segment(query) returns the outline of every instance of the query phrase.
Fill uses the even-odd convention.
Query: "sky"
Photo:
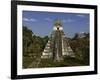
[[[22,16],[22,18],[23,26],[27,26],[28,29],[31,29],[34,34],[38,36],[45,36],[50,35],[50,34],[53,30],[54,25],[52,24],[54,24],[54,20],[58,18],[61,20],[62,24],[63,30],[66,36],[71,37],[72,37],[76,34],[74,33],[83,32],[89,32],[89,21],[90,23],[89,18],[89,14],[81,13],[70,13],[54,12],[47,12],[31,11],[23,11]]]

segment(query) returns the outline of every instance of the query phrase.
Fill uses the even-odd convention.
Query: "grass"
[[[69,57],[65,57],[63,61],[59,62],[55,62],[51,59],[43,59],[41,60],[41,64],[38,66],[43,67],[64,67],[67,66],[65,67],[70,66],[85,66],[87,64],[83,64],[85,63],[81,60],[75,58]],[[89,65],[88,63],[87,65]]]
[[[83,66],[88,65],[90,64],[85,64],[84,61],[80,60],[76,58],[71,57],[67,56],[69,57],[64,57],[64,60],[63,60],[59,62],[54,62],[54,60],[52,59],[41,59],[40,64],[39,63],[38,68],[49,67],[62,67],[75,66]],[[29,65],[32,64],[33,61],[37,61],[33,58],[28,56],[24,56],[23,59],[23,68],[29,68]],[[34,67],[31,66],[31,68],[37,68],[33,66]]]
[[[34,59],[28,56],[23,56],[23,68],[28,68],[28,67],[32,62]]]

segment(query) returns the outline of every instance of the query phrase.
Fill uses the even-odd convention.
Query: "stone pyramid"
[[[56,19],[54,22],[54,25],[52,33],[51,33],[48,41],[45,47],[43,52],[42,53],[41,59],[42,58],[46,59],[47,58],[51,58],[55,61],[59,61],[57,62],[64,60],[62,59],[66,56],[75,57],[75,55],[68,42],[68,40],[65,36],[64,31],[63,33],[63,28],[61,22],[61,20],[60,19]]]

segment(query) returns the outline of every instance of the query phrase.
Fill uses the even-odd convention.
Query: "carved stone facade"
[[[41,59],[42,58],[51,58],[55,61],[59,61],[58,62],[63,60],[63,57],[66,56],[74,57],[74,53],[70,46],[68,42],[68,39],[66,38],[64,33],[63,30],[61,22],[59,19],[56,19],[54,23],[53,32],[52,32],[48,41],[43,52],[42,53]]]

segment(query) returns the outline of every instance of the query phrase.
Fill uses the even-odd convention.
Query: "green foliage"
[[[39,67],[60,67],[73,66],[84,66],[85,65],[83,61],[76,58],[75,58],[68,56],[63,58],[65,59],[59,62],[52,61],[54,60],[52,59],[42,59],[39,65]]]
[[[27,68],[32,67],[30,68],[34,67],[32,68],[36,67],[34,65],[39,62],[41,63],[37,66],[40,67],[57,67],[72,66],[78,66],[89,65],[89,33],[86,33],[84,34],[85,36],[81,38],[78,37],[78,34],[77,34],[72,38],[66,38],[69,42],[70,45],[72,49],[75,54],[75,57],[73,57],[67,56],[63,58],[65,59],[60,62],[54,62],[53,59],[41,59],[40,61],[41,55],[49,38],[48,36],[43,37],[37,36],[29,29],[27,27],[23,26],[23,68]]]
[[[73,50],[75,53],[76,58],[82,61],[84,62],[82,63],[89,65],[89,33],[86,33],[84,34],[85,36],[81,38],[80,39],[76,33],[75,37],[71,40],[70,41],[70,45]]]
[[[48,40],[48,36],[43,37],[43,38],[39,36],[37,36],[34,34],[33,33],[31,30],[24,26],[23,27],[23,58],[24,56],[23,61],[23,65],[25,68],[29,66],[28,65],[32,63],[33,60],[30,58],[36,58],[34,60],[39,57],[40,57],[43,50]],[[30,60],[29,61],[29,59],[30,59]]]
[[[23,68],[27,68],[32,62],[32,61],[35,59],[29,56],[23,56]]]

